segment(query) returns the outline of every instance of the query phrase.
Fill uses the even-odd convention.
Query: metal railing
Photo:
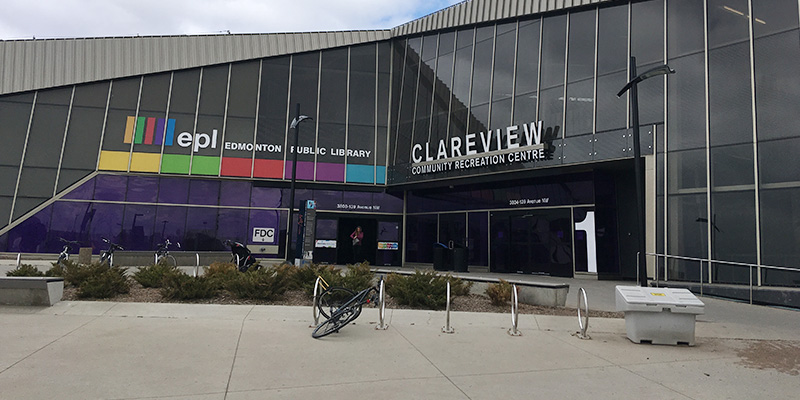
[[[704,289],[704,284],[712,284],[713,280],[712,265],[725,265],[739,267],[747,267],[749,280],[749,303],[753,304],[753,290],[754,286],[753,277],[753,269],[756,268],[756,282],[755,286],[761,287],[763,283],[762,276],[762,270],[774,270],[794,272],[800,274],[800,269],[750,263],[746,263],[689,257],[654,253],[645,253],[646,256],[655,257],[656,262],[655,267],[655,283],[657,288],[660,283],[659,270],[660,260],[664,259],[663,268],[664,282],[668,282],[669,278],[667,260],[680,260],[698,263],[698,277],[700,288],[700,294],[703,295]],[[707,276],[707,283],[703,278]],[[637,269],[637,279],[638,277],[638,267]],[[704,266],[707,268],[705,271]]]
[[[518,292],[516,284],[513,284],[512,287],[511,312],[512,324],[512,328],[509,329],[508,332],[511,336],[521,336],[521,333],[518,329],[518,319],[519,315],[518,300]]]

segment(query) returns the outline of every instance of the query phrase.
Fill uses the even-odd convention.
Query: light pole
[[[297,163],[297,152],[299,133],[299,124],[304,120],[313,118],[305,115],[300,115],[300,104],[297,102],[296,109],[296,115],[289,128],[294,129],[295,133],[293,152],[292,177],[290,187],[290,199],[288,219],[288,228],[286,246],[286,261],[291,264],[294,264],[291,254],[291,245],[293,221],[293,211],[295,199],[295,187]]]
[[[637,76],[636,67],[636,59],[632,56],[630,59],[630,67],[629,82],[618,92],[617,96],[621,97],[627,90],[629,94],[633,133],[634,163],[635,172],[638,226],[639,234],[637,259],[639,282],[640,286],[647,286],[647,278],[645,234],[644,187],[641,160],[640,133],[639,128],[638,94],[637,87],[638,83],[651,77],[675,73],[675,71],[666,64],[652,68]]]

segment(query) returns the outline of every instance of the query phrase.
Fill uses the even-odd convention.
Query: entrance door
[[[338,225],[338,240],[337,263],[341,265],[354,263],[364,261],[362,260],[354,260],[352,241],[350,236],[360,225],[364,234],[362,246],[362,257],[372,265],[376,265],[377,233],[377,220],[370,218],[340,218]]]
[[[572,230],[569,209],[548,209],[507,212],[496,212],[492,214],[492,270],[499,272],[511,272],[567,276],[573,276],[572,255]]]

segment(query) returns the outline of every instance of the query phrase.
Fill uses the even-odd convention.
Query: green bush
[[[164,278],[169,275],[183,273],[175,266],[169,265],[165,262],[161,262],[150,266],[140,268],[137,272],[133,274],[133,279],[146,288],[158,288],[162,287]]]
[[[129,285],[126,275],[126,268],[114,267],[109,268],[101,264],[102,269],[98,268],[92,269],[92,273],[79,285],[77,295],[80,298],[108,298],[129,292]]]
[[[291,286],[303,290],[309,297],[313,295],[313,290],[317,277],[320,276],[329,285],[336,286],[340,278],[340,270],[331,265],[312,264],[297,267],[289,266],[296,269],[296,270],[292,277],[292,282]]]
[[[239,298],[265,300],[273,300],[278,298],[286,292],[291,278],[291,269],[280,266],[256,270],[250,270],[244,273],[240,273],[236,279],[228,281],[225,287],[231,294]]]
[[[45,276],[52,277],[64,277],[64,269],[61,264],[57,262],[52,264],[54,265],[53,266],[45,272]],[[65,262],[69,262],[67,259]]]
[[[373,286],[374,277],[374,273],[371,271],[368,263],[364,262],[356,265],[348,265],[347,269],[335,284],[335,286],[341,286],[352,290],[358,292],[369,287]]]
[[[486,294],[490,299],[492,304],[498,306],[502,306],[507,304],[511,300],[512,286],[510,283],[502,279],[500,279],[499,283],[495,283],[489,284],[486,290]]]
[[[387,293],[400,304],[416,307],[434,309],[443,309],[446,305],[447,300],[446,295],[446,285],[448,281],[451,283],[451,296],[463,295],[469,292],[470,283],[465,283],[460,279],[447,275],[439,275],[434,271],[424,271],[416,270],[414,275],[407,276],[403,276],[396,274],[389,274],[386,279],[386,289]]]
[[[204,268],[203,276],[210,280],[213,285],[218,289],[223,289],[228,282],[234,279],[238,278],[239,273],[235,264],[230,262],[214,262],[209,266]]]
[[[35,267],[31,265],[27,264],[21,264],[16,268],[6,273],[7,276],[16,277],[41,277],[46,275],[40,271]]]
[[[79,287],[92,276],[100,275],[110,269],[107,264],[96,263],[88,264],[79,264],[68,260],[64,262],[64,266],[61,272],[66,284]],[[55,272],[56,268],[50,269]]]
[[[186,300],[203,299],[215,297],[218,293],[218,289],[214,281],[205,276],[194,277],[182,273],[178,274],[166,275],[162,283],[161,293],[164,298],[175,300]]]

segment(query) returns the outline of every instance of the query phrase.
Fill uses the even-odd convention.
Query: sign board
[[[315,248],[337,248],[337,244],[336,240],[324,240],[320,239],[315,241]]]
[[[254,227],[252,235],[252,243],[269,243],[274,244],[276,241],[275,228]]]
[[[399,250],[399,243],[397,242],[378,242],[378,250]]]

